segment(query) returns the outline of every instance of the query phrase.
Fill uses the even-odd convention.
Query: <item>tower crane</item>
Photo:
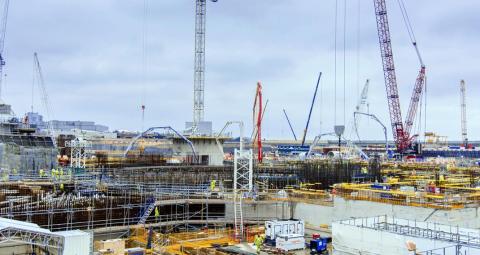
[[[50,122],[52,119],[52,113],[49,102],[48,95],[45,84],[42,70],[38,57],[38,55],[35,51],[34,56],[34,65],[35,71],[34,76],[38,82],[39,88],[42,94],[42,101],[45,108],[47,118]],[[49,134],[51,137],[54,145],[56,146],[56,139],[52,125],[48,122],[47,121],[47,126]]]
[[[9,0],[4,0],[3,12],[2,14],[0,28],[0,79],[0,95],[1,97],[1,92],[3,76],[3,67],[6,63],[4,57],[4,46],[6,33],[9,4]]]
[[[207,0],[196,0],[195,32],[195,46],[194,69],[194,95],[193,114],[193,118],[192,133],[196,132],[199,122],[204,121],[204,97],[205,75],[205,34],[206,28],[206,8]],[[209,0],[213,2],[217,2],[219,0]]]
[[[467,128],[466,109],[466,94],[465,81],[463,80],[462,79],[460,83],[461,101],[461,128],[462,140],[464,144],[465,148],[468,148]]]
[[[419,73],[416,80],[405,123],[402,122],[400,103],[397,83],[391,41],[387,12],[386,0],[374,0],[377,28],[383,68],[390,118],[393,131],[393,136],[399,153],[404,153],[411,147],[412,143],[416,136],[411,136],[410,132],[416,115],[419,100],[421,97],[425,80],[425,66],[422,59],[406,13],[404,5],[399,1],[403,16],[411,39],[421,65]]]

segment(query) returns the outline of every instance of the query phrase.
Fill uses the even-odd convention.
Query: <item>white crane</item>
[[[368,100],[369,84],[369,79],[367,79],[363,88],[360,96],[355,107],[354,113],[355,112],[369,113],[369,104]],[[353,138],[354,133],[357,134],[357,137],[359,141],[360,139],[358,136],[359,121],[360,117],[353,117],[349,124],[350,132],[350,140],[354,139]]]
[[[34,77],[36,80],[38,84],[40,90],[42,94],[42,102],[45,108],[47,120],[47,126],[48,132],[52,139],[52,141],[55,147],[56,147],[56,140],[55,133],[53,127],[50,122],[52,119],[52,113],[45,84],[43,75],[40,63],[38,57],[38,55],[35,51],[34,56],[34,66],[35,70]]]
[[[367,100],[368,99],[369,83],[369,79],[367,79],[362,91],[361,95],[355,108],[355,112],[358,112],[369,113],[369,104]],[[359,122],[358,124],[359,118],[354,118],[354,126],[355,130],[358,130]]]
[[[5,65],[4,52],[4,45],[6,33],[9,4],[9,0],[4,0],[4,4],[3,11],[1,19],[0,29],[0,96],[1,98],[1,94],[3,75],[3,66]]]

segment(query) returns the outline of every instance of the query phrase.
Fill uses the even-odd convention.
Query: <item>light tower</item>
[[[206,6],[207,0],[196,0],[196,7],[195,30],[195,46],[194,69],[194,95],[193,114],[192,133],[197,133],[198,129],[199,123],[204,121],[204,98],[205,76],[205,34],[206,28]],[[217,2],[219,0],[209,0],[213,2]]]
[[[462,140],[464,144],[465,148],[469,147],[468,146],[467,129],[466,108],[466,94],[465,81],[463,80],[462,79],[460,83],[461,101],[461,124]]]

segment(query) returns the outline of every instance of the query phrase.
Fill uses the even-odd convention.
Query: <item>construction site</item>
[[[467,80],[458,79],[455,105],[460,119],[458,137],[449,138],[427,129],[427,68],[412,25],[418,17],[409,14],[404,0],[375,0],[368,2],[330,1],[334,6],[334,66],[334,96],[335,104],[327,107],[335,119],[332,131],[312,123],[318,108],[322,108],[324,77],[330,75],[326,70],[316,73],[313,96],[309,95],[306,124],[300,135],[295,132],[293,114],[281,109],[282,124],[288,127],[286,134],[276,139],[268,133],[269,95],[274,89],[264,91],[269,85],[258,82],[247,91],[235,91],[240,95],[252,93],[253,107],[243,110],[239,108],[228,114],[233,120],[216,123],[205,120],[205,92],[223,96],[205,86],[207,26],[216,26],[207,22],[207,6],[222,5],[223,0],[191,0],[190,4],[194,9],[194,27],[193,118],[178,128],[162,115],[162,124],[147,125],[145,94],[138,111],[141,116],[141,130],[131,130],[118,126],[115,131],[93,121],[79,121],[75,111],[70,114],[75,121],[55,119],[44,74],[39,54],[33,53],[31,108],[23,115],[16,114],[8,97],[0,93],[0,255],[187,255],[322,254],[354,255],[367,254],[480,255],[480,142],[469,138],[477,134],[467,133]],[[369,95],[370,79],[366,79],[362,90],[358,89],[358,72],[356,97],[348,98],[346,92],[346,71],[347,11],[358,8],[357,24],[360,29],[361,9],[369,7],[369,18],[375,18],[376,40],[381,66],[374,67],[381,73],[382,91],[381,106],[388,111],[389,120],[372,112]],[[400,103],[409,97],[399,95],[392,43],[411,48],[418,67],[405,119],[402,118]],[[5,85],[10,57],[4,52],[10,10],[16,6],[16,1],[2,0],[0,23],[0,88]],[[147,45],[149,15],[155,8],[154,1],[145,0],[131,5],[141,8],[143,73],[147,68]],[[401,18],[390,22],[403,23],[408,34],[407,40],[392,40],[388,13],[395,8]],[[338,98],[342,88],[337,82],[337,63],[343,53],[343,100]],[[124,114],[121,125],[129,126],[134,120]],[[34,97],[40,97],[42,107],[34,111]],[[234,115],[245,110],[250,121]],[[346,101],[355,102],[355,109],[346,110]],[[375,139],[363,139],[365,132],[372,133]],[[188,113],[176,112],[186,120],[190,118]],[[185,5],[171,3],[168,8],[179,8]],[[176,106],[168,105],[169,111],[176,111]],[[193,94],[176,86],[184,94]],[[216,108],[208,110],[214,117]],[[343,101],[343,123],[340,110]]]

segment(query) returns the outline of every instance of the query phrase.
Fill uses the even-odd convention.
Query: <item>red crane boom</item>
[[[425,66],[422,65],[422,66],[417,77],[416,81],[412,95],[406,120],[405,121],[405,133],[409,136],[410,136],[412,127],[413,125],[417,110],[420,99],[422,95],[425,78]],[[409,142],[411,143],[413,138],[417,136],[413,136],[409,138]]]
[[[252,138],[253,147],[257,146],[257,160],[261,163],[263,159],[263,158],[261,131],[264,109],[263,111],[262,92],[262,86],[260,82],[257,82],[257,86],[256,90],[254,103],[253,108],[253,120],[254,128]],[[268,104],[268,99],[267,102]]]
[[[391,123],[393,131],[393,136],[397,146],[397,150],[402,151],[405,149],[405,131],[402,120],[396,76],[391,41],[386,5],[385,0],[374,0],[377,28],[381,53],[387,97]]]
[[[410,134],[416,114],[419,102],[422,95],[425,79],[425,68],[416,43],[414,39],[413,32],[408,20],[406,22],[407,28],[411,34],[412,42],[421,64],[421,68],[417,77],[411,99],[405,123],[402,122],[401,111],[393,55],[387,12],[387,9],[385,0],[374,0],[377,28],[381,53],[384,75],[387,97],[393,136],[399,153],[405,152],[411,145],[416,136],[411,136]],[[406,11],[404,5],[400,5],[405,19]]]

